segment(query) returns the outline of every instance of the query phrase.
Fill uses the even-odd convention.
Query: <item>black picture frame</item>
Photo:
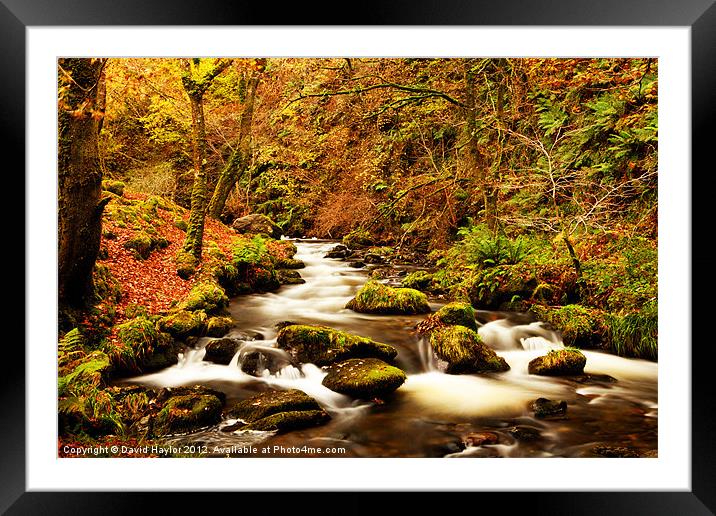
[[[25,51],[25,31],[28,26],[147,25],[397,25],[652,26],[682,26],[691,28],[692,120],[692,170],[690,174],[692,193],[692,278],[709,278],[707,266],[713,263],[712,255],[698,249],[702,241],[710,241],[710,227],[695,230],[699,221],[708,224],[711,190],[704,183],[713,172],[712,157],[716,117],[716,0],[543,0],[531,3],[518,0],[484,1],[455,0],[357,1],[341,16],[335,3],[319,2],[283,7],[267,2],[240,3],[221,0],[188,1],[182,0],[0,0],[0,71],[0,117],[3,134],[0,143],[4,156],[19,157],[15,170],[24,169],[25,128]],[[711,345],[704,330],[710,307],[692,288],[691,308],[693,335],[684,335],[683,347],[691,345],[692,367],[691,492],[594,492],[450,493],[449,502],[477,508],[509,499],[509,508],[548,514],[714,514],[716,510],[716,425],[712,366],[708,356]],[[193,502],[209,502],[218,509],[224,500],[237,495],[228,493],[203,497],[180,493],[26,492],[25,475],[25,355],[17,351],[12,355],[13,367],[3,367],[1,396],[0,510],[12,514],[126,514],[159,502],[162,514],[189,512]],[[356,513],[372,509],[377,493],[341,493],[341,513]],[[229,507],[240,507],[242,512],[265,510],[284,501],[266,493],[251,497],[243,495],[240,505],[234,501]],[[291,493],[288,506],[308,507],[319,502],[316,493]],[[422,503],[426,493],[411,493],[412,501]],[[26,279],[33,272],[24,265]]]

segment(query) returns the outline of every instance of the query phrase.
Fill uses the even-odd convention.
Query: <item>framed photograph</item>
[[[81,512],[125,512],[150,493],[178,510],[186,509],[182,491],[238,491],[258,511],[266,498],[245,496],[256,491],[300,492],[339,491],[367,510],[379,491],[454,491],[466,496],[499,496],[552,513],[585,513],[712,514],[716,505],[710,364],[697,330],[707,303],[694,297],[692,279],[708,263],[696,255],[694,223],[708,219],[707,187],[694,188],[713,133],[716,9],[711,1],[606,3],[556,2],[547,8],[510,2],[493,5],[430,2],[363,6],[347,21],[328,20],[324,10],[275,12],[269,7],[155,3],[149,6],[2,0],[3,125],[8,156],[24,146],[26,214],[26,331],[24,356],[5,374],[1,508],[11,514]]]

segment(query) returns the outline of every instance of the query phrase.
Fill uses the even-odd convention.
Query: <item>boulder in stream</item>
[[[277,272],[277,277],[280,284],[285,285],[290,285],[303,284],[307,282],[299,274],[296,270],[290,270],[278,269]]]
[[[221,338],[219,339],[213,340],[206,345],[205,350],[205,355],[203,360],[225,365],[229,364],[241,345],[242,340],[234,338]]]
[[[419,325],[419,330],[423,333],[434,327],[460,325],[477,332],[477,325],[475,317],[475,312],[473,308],[469,303],[457,302],[452,302],[442,307],[435,313],[430,315],[424,322]]]
[[[323,424],[330,420],[330,416],[325,412],[315,400],[300,390],[294,389],[287,390],[270,390],[237,403],[225,414],[241,421],[222,430],[228,431],[237,430],[255,430],[284,432]]]
[[[405,372],[378,359],[371,358],[352,359],[337,363],[329,367],[327,376],[323,380],[322,385],[332,390],[355,398],[366,399],[382,398],[399,388],[407,378]]]
[[[511,369],[506,361],[485,344],[477,332],[463,326],[455,325],[456,326],[438,327],[430,332],[430,344],[437,357],[448,363],[446,373],[451,374],[494,372],[502,372]]]
[[[534,412],[535,417],[542,419],[547,418],[562,418],[566,415],[567,409],[567,401],[556,401],[545,398],[539,398],[531,403],[530,407]]]
[[[388,314],[414,314],[427,313],[431,311],[425,294],[417,290],[405,288],[393,288],[377,281],[371,280],[366,283],[345,307],[361,313]]]
[[[531,360],[528,365],[528,372],[532,374],[548,376],[567,376],[582,375],[586,362],[586,358],[583,353],[576,349],[559,349],[551,350],[545,355]]]
[[[277,225],[268,217],[262,214],[251,214],[235,219],[231,226],[237,233],[246,234],[263,234],[271,237],[277,239],[281,237],[282,232],[281,228]]]
[[[368,338],[355,335],[328,327],[303,325],[296,324],[282,327],[277,335],[277,344],[279,348],[287,350],[296,361],[303,363],[312,363],[319,366],[323,366],[351,358],[377,358],[382,360],[391,361],[397,356],[397,350],[391,346],[376,342]]]

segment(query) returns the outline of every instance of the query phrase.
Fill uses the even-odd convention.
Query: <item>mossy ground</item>
[[[288,350],[297,361],[305,363],[311,363],[322,366],[349,358],[368,357],[379,358],[390,362],[397,356],[397,350],[391,346],[376,342],[368,338],[362,337],[323,326],[295,325],[289,325],[280,329],[277,338],[277,343],[280,348]]]
[[[430,312],[430,308],[425,294],[417,290],[406,288],[393,288],[371,279],[363,286],[352,300],[345,307],[361,313],[392,314],[417,314]]]

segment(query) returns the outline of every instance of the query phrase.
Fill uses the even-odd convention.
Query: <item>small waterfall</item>
[[[485,343],[493,349],[506,351],[515,349],[530,350],[539,350],[564,347],[559,334],[546,328],[542,322],[537,321],[527,324],[518,324],[508,319],[499,319],[486,323],[478,328],[478,332]]]

